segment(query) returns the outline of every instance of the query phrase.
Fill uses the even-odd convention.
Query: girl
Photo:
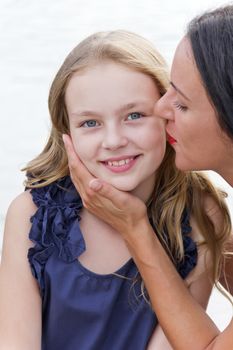
[[[42,345],[42,349],[145,349],[155,343],[158,349],[170,349],[165,338],[158,328],[154,333],[158,321],[148,301],[148,296],[130,252],[122,236],[114,229],[83,206],[81,199],[70,178],[67,158],[61,135],[66,133],[71,136],[75,149],[83,163],[95,177],[101,177],[117,188],[136,196],[147,213],[147,220],[156,231],[159,239],[180,275],[185,278],[193,295],[202,306],[206,307],[213,282],[217,280],[226,241],[230,232],[230,221],[222,193],[216,191],[205,177],[197,173],[183,174],[175,168],[172,147],[165,148],[166,141],[164,121],[153,114],[154,104],[165,92],[168,85],[166,65],[155,49],[144,39],[134,34],[121,31],[94,34],[79,44],[68,56],[54,79],[49,96],[49,107],[52,123],[51,133],[47,144],[41,154],[26,166],[27,176],[27,191],[14,200],[7,214],[1,270],[0,323],[2,348],[39,349]],[[150,267],[152,260],[146,261]]]
[[[177,166],[186,171],[190,169],[209,169],[217,171],[233,186],[233,124],[232,113],[233,83],[232,76],[233,26],[233,6],[231,5],[207,12],[191,21],[186,35],[178,46],[173,61],[171,73],[171,83],[167,92],[156,104],[155,113],[168,121],[166,129],[168,133],[170,142],[176,153],[175,161]],[[140,208],[140,204],[137,199],[117,191],[105,183],[94,180],[89,184],[92,178],[76,157],[72,149],[72,144],[67,148],[73,170],[72,174],[76,184],[85,200],[86,207],[98,216],[108,219],[108,223],[117,228],[126,239],[145,283],[152,303],[160,322],[174,349],[214,349],[227,350],[233,349],[233,321],[220,335],[218,330],[200,307],[195,302],[174,270],[163,251]],[[231,292],[233,294],[232,257],[224,267]],[[144,227],[145,236],[140,242],[136,242],[138,228]],[[153,262],[149,268],[146,260],[141,259],[141,253],[151,257]],[[131,233],[132,225],[128,224],[136,217],[137,224],[134,228],[134,237]],[[115,215],[120,210],[125,213],[121,220],[116,220]],[[164,292],[169,284],[172,277],[172,288],[166,293]],[[232,239],[229,248],[233,251]],[[156,268],[159,263],[162,269]],[[75,166],[72,159],[76,161]]]

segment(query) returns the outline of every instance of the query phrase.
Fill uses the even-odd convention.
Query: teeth
[[[129,158],[127,159],[126,159],[118,161],[109,161],[106,163],[110,166],[119,167],[129,163],[133,158]]]

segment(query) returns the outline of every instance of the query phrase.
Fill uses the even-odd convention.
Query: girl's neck
[[[155,178],[156,174],[154,174],[149,178],[147,179],[136,188],[130,192],[133,195],[137,197],[143,201],[145,203],[148,201],[151,196],[152,195],[155,184]]]
[[[120,269],[131,257],[131,255],[122,236],[110,226],[90,212],[87,209],[83,208],[80,214],[81,216],[80,227],[85,243],[86,249],[78,259],[81,264],[87,269],[98,274],[111,274]]]

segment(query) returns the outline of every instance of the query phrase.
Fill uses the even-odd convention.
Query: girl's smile
[[[135,164],[139,156],[139,155],[135,156],[123,156],[119,157],[111,158],[102,162],[101,162],[106,168],[115,173],[118,173],[125,172],[131,169]]]

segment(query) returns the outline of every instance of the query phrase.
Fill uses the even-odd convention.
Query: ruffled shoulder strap
[[[192,232],[192,228],[190,225],[190,215],[189,210],[185,209],[182,216],[181,228],[183,237],[184,252],[184,256],[183,260],[177,263],[177,269],[179,273],[183,279],[186,278],[189,273],[193,270],[197,263],[198,253],[196,244],[190,236],[191,230]]]
[[[47,186],[31,189],[31,194],[34,202],[38,208],[36,212],[31,218],[32,225],[29,234],[29,238],[35,243],[34,247],[30,248],[28,254],[29,261],[33,274],[38,281],[42,291],[44,287],[43,276],[44,266],[50,255],[56,251],[60,259],[68,263],[74,261],[85,249],[85,243],[79,227],[78,221],[80,220],[79,213],[82,207],[82,201],[73,184],[69,176],[67,176]]]

